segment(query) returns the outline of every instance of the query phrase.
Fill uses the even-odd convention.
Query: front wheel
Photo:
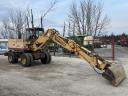
[[[30,54],[26,53],[25,53],[21,55],[21,65],[25,67],[27,67],[31,66],[31,59]]]
[[[50,64],[51,60],[51,56],[49,52],[44,52],[46,53],[41,53],[45,55],[44,58],[41,58],[41,63],[44,64]]]

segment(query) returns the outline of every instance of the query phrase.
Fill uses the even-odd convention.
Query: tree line
[[[110,22],[110,20],[107,15],[104,15],[103,10],[103,3],[94,1],[95,0],[83,0],[79,2],[79,4],[74,2],[70,5],[67,23],[68,34],[69,36],[74,35],[83,35],[88,36],[88,35],[96,37],[94,36],[100,36],[104,34]]]

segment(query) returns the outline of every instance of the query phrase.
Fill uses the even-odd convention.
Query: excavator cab
[[[36,27],[32,28],[27,28],[26,31],[25,36],[26,34],[26,40],[29,41],[35,41],[38,37],[44,33],[44,28],[39,28]]]
[[[39,36],[41,36],[44,32],[44,28],[41,28],[36,27],[32,28],[26,28],[26,29],[21,35],[20,33],[20,37],[17,33],[18,32],[13,33],[16,35],[9,34],[8,47],[8,49],[25,50],[28,46],[28,44],[32,44],[35,40],[37,40]]]

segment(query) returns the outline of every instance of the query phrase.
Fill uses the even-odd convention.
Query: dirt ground
[[[112,86],[111,84],[100,75],[95,72],[86,62],[78,58],[66,57],[55,57],[53,56],[51,64],[47,65],[44,65],[39,62],[35,62],[31,67],[26,68],[22,67],[18,64],[9,64],[7,60],[7,57],[1,56],[0,57],[0,96],[128,96],[128,79],[126,79],[117,87]],[[128,48],[124,48],[118,47],[116,49],[116,61],[122,64],[125,68],[126,73],[128,76]],[[110,53],[110,49],[99,49],[96,51],[102,55],[111,55]]]

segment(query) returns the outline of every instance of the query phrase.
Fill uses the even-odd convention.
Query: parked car
[[[120,43],[122,47],[128,47],[128,39],[122,39]]]
[[[127,35],[123,34],[122,35],[120,38],[120,45],[123,47],[128,47],[128,39]]]
[[[2,55],[7,52],[8,52],[8,48],[5,46],[0,46],[0,55]]]

